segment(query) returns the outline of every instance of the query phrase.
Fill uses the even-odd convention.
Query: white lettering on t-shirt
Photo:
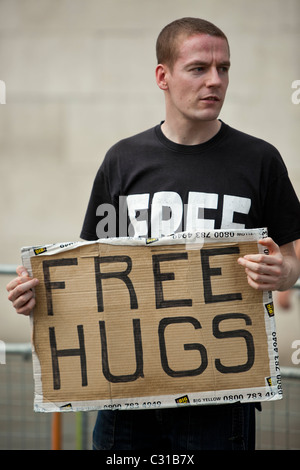
[[[195,192],[189,192],[188,203],[185,209],[186,213],[186,224],[185,231],[196,231],[206,229],[214,229],[215,222],[214,219],[204,219],[204,209],[217,209],[218,205],[218,194],[213,193]]]
[[[245,224],[242,224],[233,222],[234,214],[237,213],[248,214],[251,206],[251,200],[248,198],[241,197],[228,195],[224,195],[221,229],[231,228],[234,229],[241,229],[245,228]]]
[[[151,202],[149,193],[120,196],[119,209],[119,236],[142,237],[150,237],[157,238],[170,235],[175,232],[186,231],[212,230],[216,228],[216,219],[221,220],[221,229],[245,229],[245,224],[233,221],[237,214],[247,215],[251,207],[251,198],[229,195],[222,196],[215,193],[193,192],[188,192],[188,203],[184,205],[180,195],[173,191],[155,192]],[[116,212],[113,206],[102,204],[97,209],[96,216],[103,216],[97,225],[97,238],[103,238],[116,236]],[[210,218],[205,217],[205,209],[216,210],[216,218],[211,218],[214,211],[210,212]],[[222,208],[222,214],[218,214],[218,207]],[[149,222],[151,222],[151,233],[149,233]]]
[[[148,214],[150,199],[150,194],[140,194],[127,196],[127,200],[128,214],[130,222],[128,233],[129,236],[149,236],[157,238],[171,234],[180,231],[195,231],[203,229],[215,229],[215,219],[209,219],[205,218],[205,209],[213,209],[217,210],[220,196],[215,193],[193,192],[189,192],[188,199],[188,203],[183,207],[182,199],[178,193],[171,191],[162,191],[154,193],[151,205],[151,234],[148,233],[148,216],[139,217],[140,211],[144,211]],[[234,216],[238,213],[246,215],[249,213],[251,205],[251,199],[239,196],[223,195],[222,223],[220,228],[224,229],[226,228],[241,229],[245,228],[245,224],[234,222]]]
[[[182,231],[182,226],[183,204],[180,195],[175,192],[171,192],[158,192],[154,194],[151,206],[151,237],[156,238],[169,235],[177,231]]]

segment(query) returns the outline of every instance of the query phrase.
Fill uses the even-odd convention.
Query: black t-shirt
[[[188,231],[206,229],[248,228],[267,227],[270,235],[280,246],[300,238],[300,204],[289,179],[286,167],[278,151],[269,143],[236,130],[222,122],[219,132],[211,139],[203,144],[188,146],[173,143],[164,136],[159,125],[135,136],[120,141],[109,150],[96,176],[80,237],[87,240],[94,240],[108,236],[132,236],[155,237],[164,236],[179,231]]]

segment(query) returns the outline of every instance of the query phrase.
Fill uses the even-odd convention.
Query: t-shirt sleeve
[[[264,207],[264,219],[268,228],[269,236],[273,238],[276,243],[280,246],[296,240],[300,238],[300,205],[299,200],[291,182],[285,166],[280,161],[278,165],[273,165],[273,177],[270,179],[266,195]]]
[[[105,164],[103,163],[99,169],[95,177],[89,201],[82,228],[80,235],[81,238],[88,241],[93,241],[98,239],[97,232],[97,225],[101,219],[101,215],[100,206],[105,210],[105,204],[108,204],[110,206],[106,206],[113,209],[109,186],[105,172]],[[102,213],[102,217],[106,214]]]

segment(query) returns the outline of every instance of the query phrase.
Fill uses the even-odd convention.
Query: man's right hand
[[[16,271],[18,275],[18,277],[14,279],[7,284],[6,288],[9,293],[8,298],[11,302],[17,313],[25,315],[29,315],[35,306],[34,287],[38,285],[39,281],[37,279],[29,277],[27,270],[23,266],[19,266]]]

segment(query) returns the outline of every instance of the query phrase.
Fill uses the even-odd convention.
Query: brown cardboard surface
[[[190,245],[176,238],[167,241],[137,242],[127,238],[114,244],[108,240],[91,243],[79,243],[61,248],[57,245],[36,249],[23,249],[23,259],[29,260],[33,276],[39,278],[40,283],[35,292],[37,301],[32,318],[33,346],[36,387],[36,410],[43,411],[112,408],[124,409],[160,406],[178,406],[182,403],[199,404],[275,399],[281,397],[276,351],[273,346],[276,335],[274,319],[265,305],[272,305],[271,294],[253,290],[248,284],[244,271],[237,263],[238,256],[258,252],[259,230],[240,237],[234,232],[231,238],[196,240]]]

